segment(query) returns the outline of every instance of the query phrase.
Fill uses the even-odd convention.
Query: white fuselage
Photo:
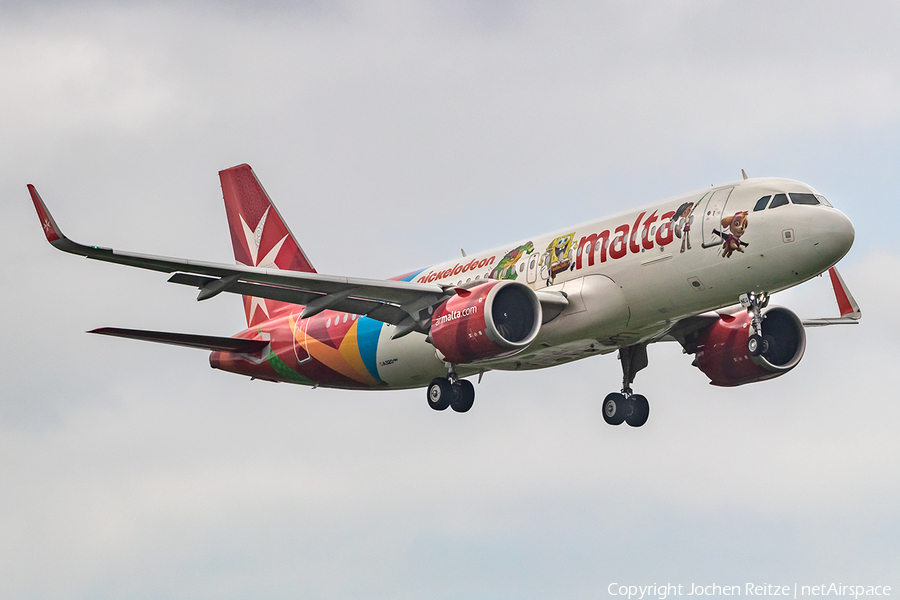
[[[543,325],[534,343],[514,356],[457,367],[462,375],[493,369],[509,370],[547,367],[662,337],[679,319],[736,304],[740,295],[748,291],[772,293],[797,285],[827,270],[848,252],[855,234],[851,222],[840,212],[827,204],[786,204],[754,210],[760,198],[793,192],[824,200],[815,190],[800,182],[783,179],[752,179],[699,191],[596,221],[587,222],[422,270],[412,281],[462,285],[489,278],[514,279],[536,290],[564,291],[570,303],[560,315]],[[392,341],[394,326],[384,325],[378,345],[378,374],[391,387],[416,387],[446,373],[446,366],[422,334],[412,334]],[[690,204],[689,215],[676,212]],[[736,219],[734,228],[722,219]]]

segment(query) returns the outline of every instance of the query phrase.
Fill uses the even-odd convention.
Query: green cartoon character
[[[518,247],[510,251],[499,260],[496,267],[492,270],[489,276],[490,279],[504,279],[515,280],[518,274],[516,268],[516,264],[524,255],[532,253],[534,249],[533,243],[530,241],[525,244]]]

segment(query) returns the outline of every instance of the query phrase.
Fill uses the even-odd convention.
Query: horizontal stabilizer
[[[163,332],[105,327],[87,331],[91,333],[154,342],[213,351],[223,351],[248,354],[258,352],[264,349],[270,342],[262,340],[253,340],[237,338]]]

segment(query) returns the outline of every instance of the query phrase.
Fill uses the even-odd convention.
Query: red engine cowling
[[[435,347],[443,356],[445,361],[457,364],[498,356],[519,350],[529,345],[536,337],[542,321],[541,306],[533,290],[523,284],[508,280],[487,282],[471,289],[457,289],[457,295],[445,301],[433,312],[430,336]]]
[[[735,386],[777,377],[793,369],[800,361],[804,353],[806,342],[805,331],[799,318],[790,310],[780,307],[771,307],[763,311],[762,334],[769,344],[768,351],[758,356],[751,356],[747,347],[752,317],[749,313],[743,312],[732,315],[723,315],[719,321],[701,333],[698,339],[695,365],[710,378],[712,386]]]

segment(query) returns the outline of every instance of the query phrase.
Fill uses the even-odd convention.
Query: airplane
[[[834,265],[849,251],[856,235],[851,221],[809,185],[784,178],[751,178],[711,187],[602,219],[579,224],[472,255],[466,255],[386,280],[318,274],[249,165],[243,164],[219,172],[236,265],[144,255],[76,243],[63,234],[33,185],[27,185],[48,242],[59,250],[97,260],[168,273],[168,282],[197,287],[199,302],[225,292],[242,295],[247,327],[232,338],[105,327],[88,332],[209,350],[210,367],[263,380],[342,389],[401,389],[426,387],[429,407],[465,413],[474,405],[475,389],[469,378],[486,372],[540,369],[617,350],[623,373],[622,388],[605,396],[601,410],[607,424],[640,427],[649,419],[649,400],[631,389],[637,372],[648,366],[647,344],[676,340],[714,386],[735,386],[776,378],[798,366],[806,347],[805,327],[859,322],[861,310]],[[770,296],[828,271],[841,317],[804,320],[785,307],[769,306]]]

